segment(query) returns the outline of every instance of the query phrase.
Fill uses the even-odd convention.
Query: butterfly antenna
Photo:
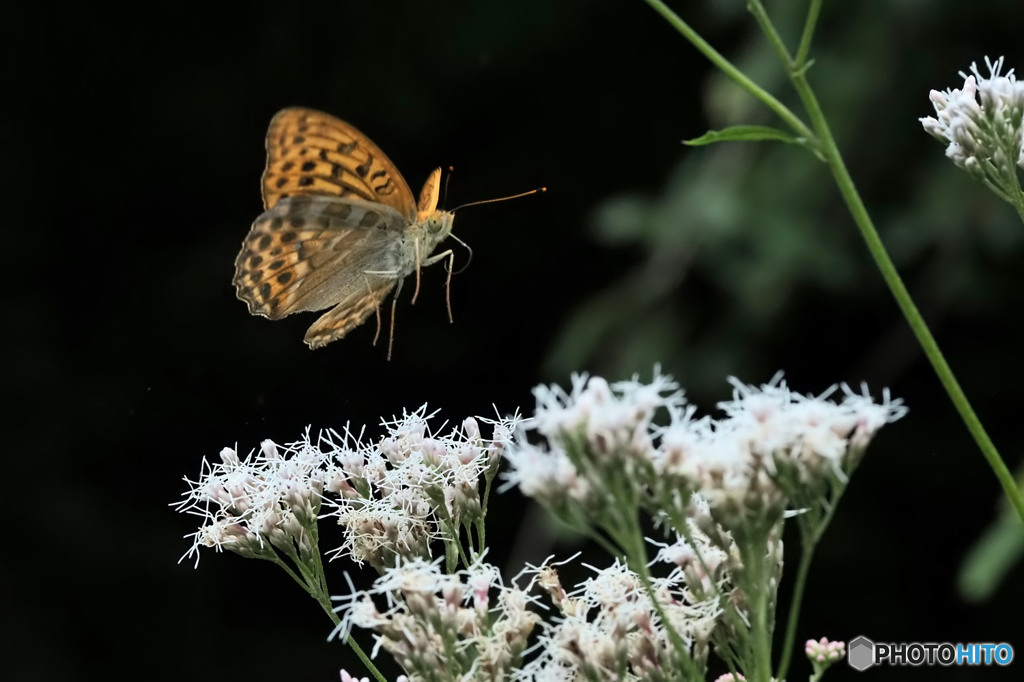
[[[448,173],[445,179],[444,192],[441,204],[442,206],[446,204],[448,190],[451,178],[454,171],[454,166],[448,166]]]
[[[466,207],[499,202],[523,197],[538,193],[546,192],[546,187],[541,187],[532,190],[508,196],[484,200],[472,202],[461,205],[451,210],[454,212]]]

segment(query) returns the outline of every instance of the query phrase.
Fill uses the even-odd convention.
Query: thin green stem
[[[477,530],[478,538],[478,546],[482,548],[486,547],[486,526],[485,522],[487,513],[492,484],[494,477],[497,472],[500,460],[496,460],[493,466],[489,468],[485,474],[485,479],[484,490],[481,499],[481,515],[475,525]]]
[[[363,664],[371,673],[378,682],[388,682],[384,676],[375,666],[367,655],[350,634],[346,640],[346,644],[352,649]]]
[[[331,604],[329,595],[325,591],[326,587],[321,579],[320,584],[321,590],[312,590],[309,582],[305,581],[284,562],[278,559],[273,562],[282,568],[315,599],[335,626],[339,625],[341,621]],[[351,635],[346,638],[346,643],[356,654],[365,667],[374,677],[379,682],[387,682],[386,678],[381,673]],[[316,562],[320,562],[318,554]],[[320,574],[323,575],[322,564]]]
[[[699,36],[694,30],[660,0],[644,0],[726,75],[774,112],[800,137],[810,140],[814,139],[813,131],[797,116],[776,98],[756,84]]]
[[[305,590],[311,594],[306,580],[292,569],[288,564],[275,555],[272,557],[265,557],[265,560],[267,560],[281,568],[298,584]]]
[[[627,527],[612,535],[618,535],[616,540],[625,552],[627,565],[634,570],[640,579],[655,611],[662,623],[668,636],[679,656],[678,660],[686,668],[687,678],[698,679],[701,672],[690,655],[690,649],[679,635],[674,624],[665,612],[658,595],[655,591],[648,565],[647,553],[639,520],[635,516],[630,520],[632,527]]]
[[[763,6],[759,0],[748,0],[748,10],[754,15],[755,19],[768,39],[769,42],[775,50],[780,60],[787,68],[792,65],[793,60],[781,37],[770,20]]]
[[[353,650],[364,666],[374,677],[379,682],[388,682],[385,678],[358,644],[350,633],[346,638],[346,644]],[[320,605],[335,626],[340,625],[341,619],[333,608],[328,594],[323,592],[316,594],[311,594]]]
[[[1016,165],[1009,170],[1005,185],[1007,188],[1007,196],[1006,200],[1014,207],[1022,221],[1024,221],[1024,195],[1019,184],[1016,169]],[[1007,150],[1008,157],[1017,150]]]
[[[820,141],[821,149],[827,160],[840,191],[868,249],[909,325],[964,422],[1002,486],[1007,497],[1024,521],[1024,496],[1014,483],[1013,477],[974,411],[900,277],[895,265],[891,261],[846,167],[817,100],[802,71],[797,71],[792,76],[793,83],[805,106]]]
[[[325,594],[329,593],[322,558],[319,552],[319,538],[318,527],[316,521],[316,517],[314,514],[314,520],[310,528],[311,540],[311,547],[314,549],[310,553],[312,559],[313,569],[318,578],[318,583],[319,587]]]
[[[788,669],[791,659],[793,643],[794,639],[807,578],[814,554],[814,548],[802,542],[802,550],[795,581],[794,588],[787,619],[787,625],[778,671],[775,679],[783,679]]]
[[[808,10],[804,28],[799,47],[797,53],[795,62],[802,65],[806,63],[809,53],[814,33],[822,4],[822,0],[812,0]]]
[[[585,535],[597,544],[607,553],[611,556],[618,556],[621,551],[613,542],[599,533],[588,529]]]
[[[835,493],[827,505],[825,513],[812,529],[809,522],[801,522],[801,556],[799,561],[795,583],[787,618],[787,625],[776,679],[785,679],[794,648],[797,627],[808,574],[818,544],[831,522],[840,500],[846,489],[845,484],[839,483]]]
[[[1020,206],[998,185],[988,178],[984,178],[980,180],[986,187],[1000,198],[1014,206],[1018,210],[1018,214],[1021,214]]]

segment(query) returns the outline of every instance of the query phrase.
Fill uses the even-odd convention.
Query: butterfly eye
[[[441,216],[436,214],[429,218],[427,222],[427,226],[428,230],[432,233],[436,233],[442,230],[443,226],[443,220]]]

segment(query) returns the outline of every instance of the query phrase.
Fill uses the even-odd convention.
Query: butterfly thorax
[[[400,279],[412,273],[428,259],[439,244],[451,234],[454,217],[453,212],[436,210],[426,216],[421,216],[407,228],[402,238],[388,254],[389,267],[396,273],[396,278]]]

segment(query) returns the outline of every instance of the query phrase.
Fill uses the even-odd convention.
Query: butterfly
[[[393,288],[391,338],[393,343],[394,307],[406,276],[416,272],[415,304],[420,285],[420,269],[447,259],[449,286],[454,256],[451,249],[434,255],[433,250],[451,234],[454,213],[437,209],[441,168],[432,171],[416,200],[396,167],[375,144],[350,124],[328,114],[298,107],[281,110],[272,118],[266,138],[267,164],[261,180],[265,211],[255,219],[235,261],[234,284],[238,298],[246,303],[250,313],[275,320],[297,312],[328,310],[308,328],[303,341],[314,349],[344,337],[375,311],[380,332],[380,306]]]

